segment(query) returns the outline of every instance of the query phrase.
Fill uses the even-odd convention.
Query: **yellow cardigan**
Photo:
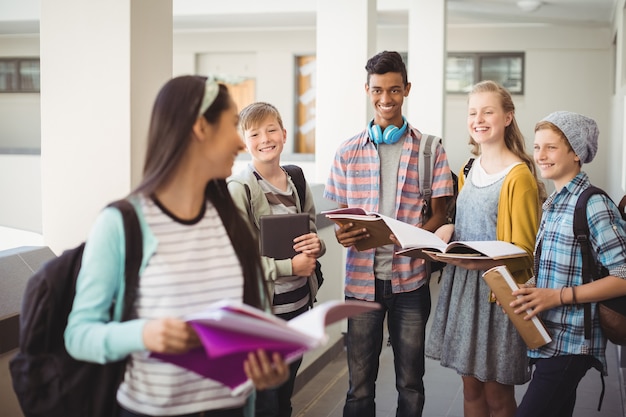
[[[519,284],[525,283],[533,274],[533,254],[540,215],[540,208],[537,184],[533,174],[525,163],[521,163],[512,168],[505,178],[501,190],[498,205],[496,233],[496,239],[512,243],[528,252],[528,257],[518,258],[505,262]],[[459,174],[459,190],[464,186],[463,166]]]

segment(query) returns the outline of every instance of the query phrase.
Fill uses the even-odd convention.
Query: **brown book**
[[[329,217],[332,221],[341,226],[348,223],[352,223],[354,225],[354,229],[360,229],[365,228],[370,235],[369,238],[357,241],[354,246],[360,251],[370,249],[389,244],[393,244],[389,237],[393,233],[384,220],[381,217],[365,216],[361,219],[355,218],[349,218]]]
[[[373,212],[369,212],[357,207],[351,207],[325,211],[321,212],[328,218],[340,226],[350,223],[354,225],[353,229],[365,228],[371,237],[360,240],[354,245],[358,251],[366,250],[393,243],[389,238],[391,234],[395,235],[396,239],[401,243],[402,247],[409,246],[413,243],[417,242],[415,233],[418,228],[413,225]]]
[[[489,241],[458,241],[446,243],[435,234],[429,231],[401,221],[373,212],[369,212],[357,207],[323,211],[327,218],[339,225],[351,223],[357,228],[365,228],[369,234],[369,238],[358,241],[355,246],[359,251],[393,243],[389,238],[390,233],[394,235],[403,249],[395,253],[400,255],[431,260],[427,253],[435,253],[443,257],[452,258],[477,259],[506,259],[529,256],[525,250],[509,242],[495,240]]]
[[[515,298],[511,292],[519,288],[513,277],[506,266],[498,266],[488,270],[483,274],[483,278],[487,283],[507,315],[518,331],[526,344],[531,349],[535,349],[551,342],[552,340],[547,330],[539,318],[535,316],[530,320],[524,320],[525,313],[516,314],[513,308],[509,305]]]
[[[261,255],[276,259],[290,259],[298,254],[293,248],[294,243],[293,240],[297,237],[309,233],[310,229],[308,213],[268,215],[259,217],[260,225],[260,245]]]

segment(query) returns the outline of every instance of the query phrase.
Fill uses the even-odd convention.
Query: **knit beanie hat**
[[[552,123],[561,130],[566,137],[577,156],[580,158],[581,164],[591,162],[595,157],[598,147],[598,141],[599,131],[596,122],[592,119],[579,114],[566,111],[557,111],[549,115],[542,120]]]

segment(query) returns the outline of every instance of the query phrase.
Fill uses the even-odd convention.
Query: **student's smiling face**
[[[281,127],[279,122],[276,117],[269,115],[260,123],[244,131],[244,137],[247,149],[255,160],[269,162],[280,157],[286,141],[286,130]]]
[[[470,95],[468,103],[468,112],[467,125],[469,133],[476,143],[483,144],[494,141],[504,140],[505,129],[512,121],[513,117],[513,113],[504,111],[500,98],[496,93],[490,92],[479,92]]]
[[[575,153],[565,138],[560,134],[548,128],[541,128],[535,132],[534,146],[533,147],[534,159],[542,178],[554,181],[555,189],[560,189],[572,179],[580,172],[580,159]]]
[[[375,110],[374,123],[378,125],[383,129],[390,125],[400,126],[403,124],[402,115],[402,106],[404,98],[408,96],[410,90],[411,84],[404,85],[401,73],[397,72],[390,72],[383,74],[370,74],[369,81],[365,86],[366,92]]]

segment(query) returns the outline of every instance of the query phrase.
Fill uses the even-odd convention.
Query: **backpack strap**
[[[300,203],[300,211],[304,212],[305,203],[306,195],[306,183],[303,171],[299,166],[295,165],[283,165],[282,167],[287,173],[291,178],[296,188],[297,193],[299,197]]]
[[[590,246],[589,235],[590,234],[587,215],[587,204],[590,197],[595,194],[601,194],[605,195],[610,199],[604,190],[594,186],[590,186],[581,193],[576,203],[573,222],[573,232],[575,237],[581,248],[582,262],[582,280],[583,284],[588,283],[595,279],[599,278],[598,270],[593,252]],[[591,335],[591,303],[584,303],[584,331],[585,339],[590,339]]]
[[[133,309],[134,303],[136,299],[139,281],[139,272],[143,256],[143,238],[138,216],[133,204],[126,199],[122,199],[109,204],[110,207],[115,207],[121,212],[123,220],[125,236],[125,282],[124,303],[122,313],[121,321],[126,321],[132,318],[134,314]]]
[[[432,157],[432,143],[437,139],[442,140],[432,135],[425,134],[423,132],[419,149],[418,163],[419,183],[420,189],[425,201],[426,206],[430,206],[430,202],[432,193],[432,175],[434,168],[434,160]]]
[[[473,164],[475,160],[475,158],[469,158],[466,164],[463,169],[464,179],[466,179]]]
[[[283,165],[282,167],[288,174],[291,178],[293,182],[299,197],[300,203],[300,211],[304,212],[305,203],[306,199],[306,180],[304,174],[302,170],[299,166],[295,165]],[[319,289],[323,283],[324,279],[319,260],[316,259],[316,268],[315,273],[317,280]],[[315,300],[311,302],[311,306],[312,305]]]

